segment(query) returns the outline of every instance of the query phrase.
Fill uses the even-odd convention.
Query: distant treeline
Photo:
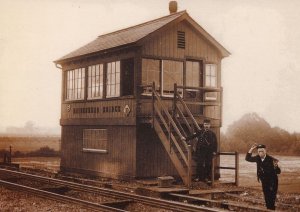
[[[60,151],[57,151],[47,146],[44,146],[37,150],[28,152],[26,153],[19,151],[12,152],[12,156],[13,158],[22,157],[56,157],[60,156]],[[8,157],[10,151],[2,149],[0,151],[0,157],[3,158],[4,158],[5,153]]]
[[[278,127],[271,127],[269,123],[255,113],[245,115],[239,120],[235,122],[229,126],[226,133],[221,133],[221,151],[228,151],[247,152],[253,143],[266,144],[268,152],[280,154],[291,155],[300,155],[300,133],[290,133]]]
[[[0,134],[0,149],[9,150],[10,145],[11,146],[13,152],[18,151],[26,153],[34,151],[39,149],[42,147],[48,146],[50,148],[56,150],[54,151],[59,151],[60,149],[60,137],[58,136],[25,136],[21,137],[17,136],[1,136]]]

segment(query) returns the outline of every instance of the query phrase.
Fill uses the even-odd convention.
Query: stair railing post
[[[237,152],[235,152],[235,185],[238,186],[239,184],[239,153]]]
[[[175,83],[174,86],[174,92],[173,107],[173,117],[177,116],[176,115],[176,111],[177,97],[177,83]]]
[[[188,185],[187,185],[189,189],[191,187],[192,177],[192,146],[190,145],[188,145],[188,167],[187,165],[188,169]]]
[[[171,121],[172,120],[168,119],[168,138],[169,142],[170,152],[170,154],[172,150],[171,139]]]
[[[154,124],[155,110],[155,105],[154,107],[155,101],[155,96],[154,98],[155,92],[154,94],[155,90],[155,83],[153,80],[152,87],[152,128],[154,128]]]

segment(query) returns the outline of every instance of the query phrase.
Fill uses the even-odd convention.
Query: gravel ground
[[[0,187],[0,206],[1,212],[39,212],[43,211],[60,212],[62,211],[67,212],[88,212],[88,210],[79,207],[75,205],[71,205],[42,198],[23,192],[21,192],[9,190],[1,186]]]

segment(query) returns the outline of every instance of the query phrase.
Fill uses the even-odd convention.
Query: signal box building
[[[222,117],[221,59],[229,55],[228,51],[221,45],[184,11],[172,13],[164,17],[97,37],[95,40],[55,61],[56,65],[62,70],[62,85],[61,116],[60,123],[62,127],[61,150],[61,171],[81,173],[123,179],[147,178],[168,175],[177,176],[181,178],[185,184],[189,184],[193,171],[193,163],[191,157],[191,146],[185,142],[182,138],[193,133],[206,118],[210,119],[219,142]]]

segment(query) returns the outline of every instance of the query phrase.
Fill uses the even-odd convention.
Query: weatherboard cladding
[[[228,56],[230,53],[223,47],[210,35],[199,25],[192,19],[188,15],[186,11],[182,11],[177,13],[176,13],[157,19],[134,26],[124,29],[110,33],[102,35],[98,37],[93,41],[78,49],[70,53],[55,61],[55,63],[59,63],[65,60],[78,57],[80,56],[87,55],[109,49],[135,43],[150,34],[156,31],[171,22],[175,20],[184,15],[188,16],[184,16],[191,21],[197,29],[202,34],[214,45],[221,51],[224,56]]]

